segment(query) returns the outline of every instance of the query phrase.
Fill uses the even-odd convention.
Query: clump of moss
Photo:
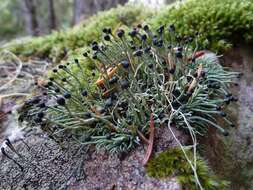
[[[110,27],[104,28],[102,36],[105,39],[101,42],[93,41],[89,50],[83,53],[83,60],[90,60],[95,67],[94,71],[89,71],[84,63],[77,58],[70,62],[59,65],[53,69],[46,83],[42,88],[43,92],[40,99],[34,103],[33,101],[28,101],[24,104],[29,107],[25,120],[33,126],[41,126],[45,125],[58,127],[52,127],[50,135],[63,138],[70,134],[73,141],[83,144],[91,144],[96,145],[97,149],[105,149],[112,153],[128,152],[140,143],[140,140],[146,141],[145,137],[148,133],[153,118],[158,126],[175,123],[178,128],[197,134],[206,134],[208,126],[213,127],[226,136],[228,135],[227,129],[231,124],[227,115],[222,109],[236,98],[228,91],[228,87],[238,75],[238,73],[224,70],[218,62],[216,55],[211,55],[212,59],[208,58],[204,51],[196,51],[195,41],[190,37],[186,39],[178,39],[175,27],[162,25],[154,31],[147,25],[139,25],[129,30],[119,28],[115,34]],[[227,125],[223,126],[218,125],[214,116],[220,116],[226,121]],[[166,36],[172,36],[169,41]],[[189,126],[194,126],[194,131]],[[169,32],[164,28],[170,28]]]
[[[114,29],[124,25],[129,26],[144,21],[151,24],[155,28],[164,23],[170,23],[175,25],[178,31],[181,36],[189,35],[193,35],[196,31],[200,32],[200,41],[199,45],[208,49],[218,51],[225,50],[235,43],[253,42],[253,13],[252,15],[253,5],[251,0],[222,0],[191,0],[179,5],[173,6],[169,5],[161,11],[154,17],[150,16],[154,14],[149,10],[140,6],[120,6],[117,8],[102,12],[97,15],[92,17],[73,29],[53,33],[43,37],[29,38],[10,42],[0,49],[7,49],[24,59],[34,57],[43,59],[50,58],[53,63],[58,63],[62,60],[67,58],[71,59],[76,55],[80,48],[88,45],[91,41],[91,39],[98,40],[100,32],[105,26],[110,26]]]
[[[196,186],[194,174],[181,149],[177,148],[173,148],[165,151],[161,153],[149,161],[149,162],[146,168],[147,173],[150,177],[163,178],[175,175],[177,178],[183,189],[190,190],[194,190],[199,188]],[[208,166],[205,160],[198,156],[197,159],[197,171],[198,177],[203,188],[210,190],[222,190],[228,188],[228,182],[221,180],[216,176],[214,174]],[[190,159],[193,160],[193,153],[189,150],[185,150]]]
[[[201,42],[200,45],[205,48],[212,50],[224,50],[230,47],[234,44],[240,42],[238,43],[253,42],[253,5],[252,0],[206,0],[189,0],[179,5],[173,6],[168,6],[155,17],[148,21],[152,26],[157,27],[163,23],[168,23],[174,24],[178,31],[180,35],[193,35],[197,31],[201,34],[200,39]]]

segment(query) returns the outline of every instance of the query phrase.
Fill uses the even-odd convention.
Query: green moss
[[[253,4],[248,0],[236,1],[238,0],[226,0],[222,1],[218,0],[190,0],[185,3],[179,4],[173,4],[168,6],[161,11],[153,18],[147,17],[146,22],[154,28],[156,28],[164,24],[175,24],[177,33],[183,36],[188,35],[192,35],[197,31],[201,33],[198,44],[204,48],[214,51],[222,51],[228,49],[235,43],[241,40],[241,43],[249,42],[253,42]],[[79,30],[78,27],[82,27],[82,25],[78,26],[74,35],[83,36],[88,39],[98,39],[101,34],[101,30],[103,27],[112,25],[112,28],[117,28],[116,22],[109,22],[104,19],[106,23],[102,23],[99,19],[95,19],[91,18],[83,24],[86,28],[83,30]],[[139,18],[135,18],[135,9],[122,11],[122,14],[117,16],[126,25],[143,20],[144,16],[152,13],[144,13],[139,15]],[[88,68],[92,68],[90,62],[82,57],[82,53],[86,47],[82,48],[73,45],[74,48],[68,54],[66,61],[73,61],[73,57],[78,58],[82,63],[87,64]],[[85,25],[88,21],[92,21],[89,25]],[[96,32],[93,34],[94,29],[96,27]],[[97,28],[101,23],[103,26]],[[108,11],[108,15],[113,14]],[[79,41],[85,41],[84,39]],[[81,32],[84,34],[79,34]],[[85,33],[89,35],[88,37]]]
[[[0,49],[6,49],[13,52],[22,58],[36,57],[42,59],[49,58],[55,63],[59,63],[61,59],[72,58],[81,47],[85,47],[90,43],[91,39],[96,40],[100,38],[102,28],[106,26],[110,26],[115,29],[123,25],[129,26],[144,20],[148,23],[155,27],[161,24],[174,24],[181,35],[191,35],[198,31],[201,33],[200,40],[200,44],[203,48],[207,48],[216,51],[220,51],[229,48],[236,43],[253,42],[253,5],[252,0],[194,0],[190,0],[185,3],[170,5],[158,12],[155,17],[151,17],[151,11],[139,6],[121,6],[98,14],[85,21],[79,25],[71,29],[65,31],[55,32],[47,36],[42,37],[28,38],[17,41],[10,42]]]
[[[173,24],[176,26],[176,30],[182,35],[193,35],[197,30],[201,34],[200,38],[201,44],[203,48],[207,48],[215,51],[219,50],[223,50],[230,47],[234,43],[238,43],[253,42],[253,5],[252,0],[190,0],[186,2],[179,5],[173,6],[169,6],[160,12],[157,16],[152,19],[147,21],[149,23],[153,26],[156,27],[162,24]]]
[[[163,178],[169,177],[175,175],[177,178],[183,189],[192,190],[198,189],[195,183],[195,178],[192,170],[183,153],[181,149],[177,148],[173,148],[161,153],[149,161],[149,162],[146,168],[147,173],[150,177]],[[198,156],[197,161],[197,171],[200,182],[204,189],[213,190],[219,190],[226,189],[229,184],[225,181],[219,180],[217,176],[215,176],[204,160]],[[193,155],[191,151],[187,150],[187,154],[192,161],[193,159]]]

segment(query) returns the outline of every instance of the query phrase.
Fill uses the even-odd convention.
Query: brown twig
[[[154,120],[153,115],[151,112],[150,123],[150,129],[149,140],[149,144],[144,158],[142,164],[145,165],[146,165],[151,155],[153,149],[154,139],[155,129],[154,124]]]
[[[142,132],[137,129],[137,133],[142,141],[146,144],[148,145],[149,144],[149,140],[144,136]]]

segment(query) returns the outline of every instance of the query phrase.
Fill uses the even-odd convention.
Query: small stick
[[[197,83],[197,80],[198,79],[194,78],[189,87],[187,91],[189,93],[196,87]]]
[[[11,160],[17,165],[18,165],[18,166],[22,172],[24,169],[17,161],[12,158],[5,152],[4,147],[2,147],[1,150],[2,154],[7,157],[7,158]]]
[[[151,155],[153,149],[154,139],[155,129],[154,124],[154,120],[153,115],[151,112],[150,123],[150,132],[149,139],[149,143],[146,154],[143,160],[142,164],[145,165],[146,165]]]
[[[201,76],[201,74],[203,70],[203,66],[204,65],[200,64],[197,71],[197,78],[199,79]]]
[[[10,141],[9,138],[6,138],[6,140],[5,144],[15,153],[21,158],[23,157],[16,151],[16,150]]]
[[[137,133],[142,141],[146,144],[149,145],[149,141],[142,133],[142,132],[137,129]]]

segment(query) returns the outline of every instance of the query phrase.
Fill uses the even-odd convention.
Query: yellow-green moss
[[[199,188],[196,186],[194,174],[181,149],[177,148],[173,148],[168,150],[161,153],[150,160],[146,168],[147,174],[151,177],[160,178],[164,178],[168,177],[175,176],[181,185],[182,189],[189,190],[196,190]],[[197,171],[200,182],[204,189],[209,190],[225,190],[228,186],[228,182],[218,179],[211,170],[208,166],[206,162],[202,158],[198,156],[197,161]],[[192,161],[193,159],[193,155],[191,151],[187,150],[187,154]]]
[[[228,48],[233,44],[238,43],[253,42],[253,5],[252,0],[190,0],[175,6],[168,6],[159,10],[155,16],[151,10],[138,6],[121,6],[101,13],[86,20],[81,24],[71,29],[53,33],[43,37],[28,38],[11,42],[0,49],[8,49],[22,58],[36,57],[44,59],[49,58],[55,63],[59,63],[61,59],[71,58],[79,52],[81,48],[87,46],[93,40],[98,40],[101,35],[101,31],[104,27],[109,26],[115,29],[123,25],[130,26],[141,21],[145,21],[155,28],[162,24],[175,24],[178,34],[185,35],[192,35],[197,31],[201,33],[200,40],[200,46],[216,51]]]
[[[203,48],[207,48],[213,50],[213,51],[224,50],[230,47],[234,44],[238,43],[253,42],[253,5],[252,0],[189,0],[174,6],[169,6],[159,12],[157,16],[147,21],[150,25],[156,28],[157,27],[162,24],[174,24],[177,32],[183,36],[186,35],[192,35],[197,31],[201,33],[200,40],[200,44]]]

